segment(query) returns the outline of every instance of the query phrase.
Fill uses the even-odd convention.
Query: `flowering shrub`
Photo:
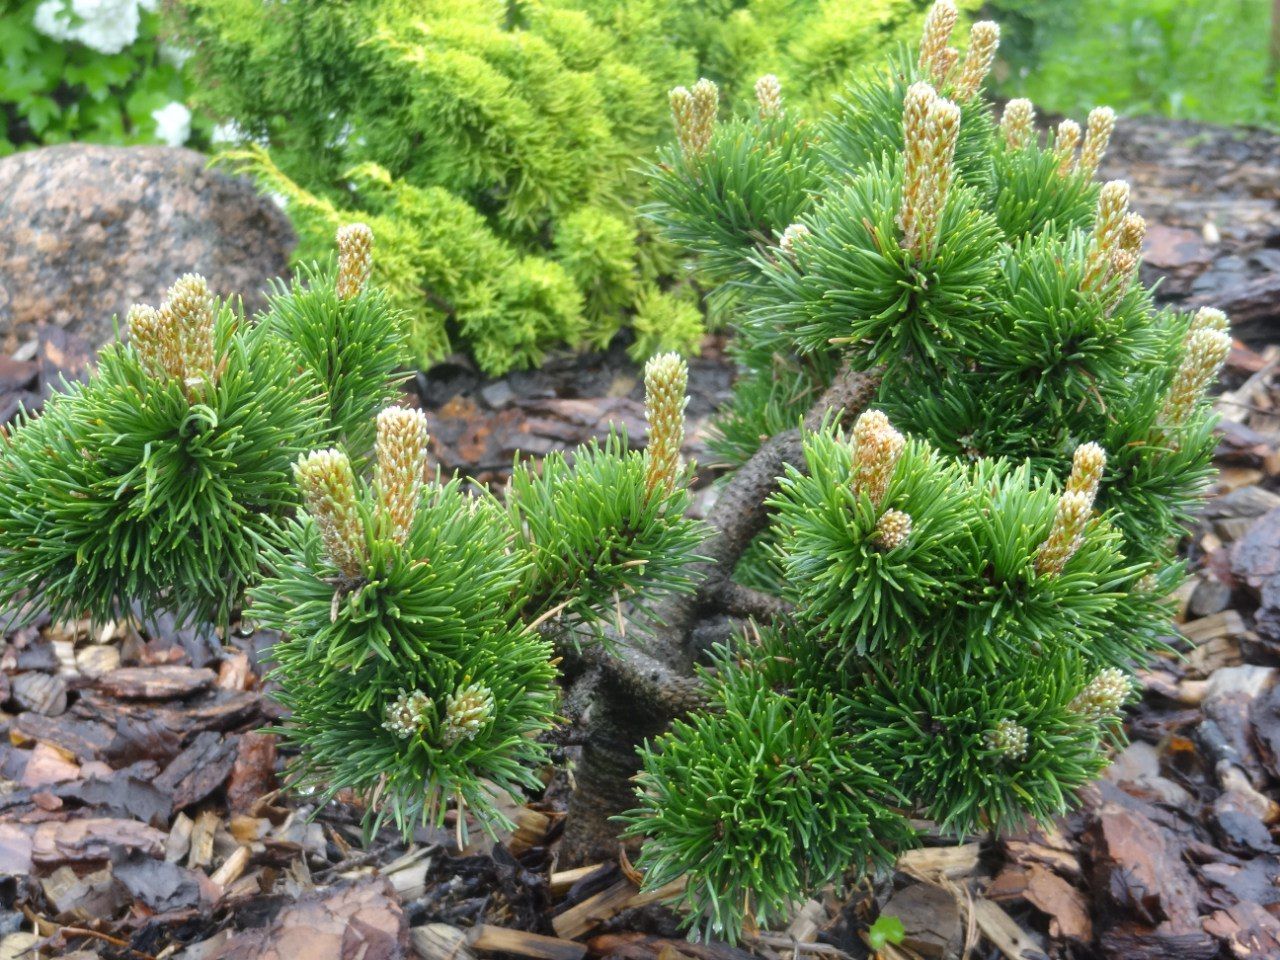
[[[186,52],[160,42],[158,0],[17,0],[0,21],[0,156],[22,147],[78,140],[111,143],[164,143],[179,147],[193,137],[193,117],[184,102],[186,92],[182,72]]]

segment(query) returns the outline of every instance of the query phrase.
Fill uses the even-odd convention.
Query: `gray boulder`
[[[207,168],[207,158],[191,150],[164,147],[114,147],[72,144],[27,151],[0,159],[0,354],[34,338],[34,326],[47,322],[80,334],[98,346],[113,337],[113,315],[122,317],[133,302],[157,304],[170,283],[187,271],[204,274],[217,295],[242,295],[249,310],[262,306],[261,292],[271,278],[285,273],[296,238],[286,216],[269,200],[258,195],[250,182]]]

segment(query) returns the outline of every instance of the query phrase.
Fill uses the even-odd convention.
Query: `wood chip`
[[[432,923],[410,929],[410,944],[420,960],[475,960],[475,955],[466,944],[467,933],[459,928],[443,923]]]
[[[977,897],[971,905],[977,925],[983,934],[1008,960],[1038,960],[1044,956],[1044,950],[1032,935],[1025,931],[999,906],[986,898]]]
[[[60,917],[87,920],[112,916],[122,903],[121,892],[116,889],[111,869],[106,868],[81,876],[71,867],[63,865],[39,882],[44,894]]]
[[[787,928],[787,935],[797,942],[802,943],[810,943],[816,940],[818,932],[828,923],[829,919],[827,912],[819,901],[811,899],[803,904]]]
[[[26,672],[13,677],[11,681],[12,696],[23,709],[47,716],[57,716],[63,714],[67,707],[67,684],[61,677],[47,673],[35,672]]]
[[[268,924],[236,932],[216,954],[219,960],[365,960],[390,960],[404,957],[409,945],[408,927],[403,911],[386,882],[378,877],[366,877],[361,880],[303,893],[296,901],[283,907]],[[253,899],[258,888],[255,878],[247,877],[225,896],[227,900],[241,896]]]
[[[955,895],[943,887],[923,882],[915,882],[895,891],[883,907],[882,913],[900,918],[904,929],[904,937],[901,946],[928,960],[940,960],[944,957],[958,954],[963,938],[963,926]]]
[[[222,661],[219,667],[217,678],[217,686],[224,689],[236,691],[242,691],[250,689],[256,680],[247,655],[241,651],[237,651]]]
[[[629,881],[624,879],[616,882],[611,886],[574,906],[553,918],[552,925],[558,935],[565,939],[575,939],[621,912],[637,893],[637,888]]]
[[[174,809],[181,809],[199,802],[221,787],[231,773],[236,762],[239,738],[235,736],[224,736],[211,730],[199,734],[192,743],[175,758],[156,779],[156,786],[173,797]]]
[[[117,698],[166,700],[188,696],[212,686],[216,678],[213,670],[174,665],[151,667],[126,667],[110,671],[97,678],[95,686]]]
[[[574,884],[593,873],[600,868],[602,864],[592,864],[567,870],[554,872],[550,875],[549,882],[550,889],[553,896],[562,896],[570,890]]]
[[[192,835],[194,827],[194,821],[184,813],[179,813],[174,819],[165,847],[165,861],[173,863],[177,863],[185,857],[190,848]]]
[[[120,664],[120,653],[118,647],[107,645],[92,645],[80,649],[76,654],[76,665],[79,672],[86,677],[94,679],[119,668]]]
[[[200,813],[191,832],[187,865],[193,869],[203,869],[212,864],[215,835],[220,824],[219,816],[215,810],[205,810]]]
[[[944,877],[953,879],[965,876],[973,872],[977,865],[981,846],[978,842],[950,847],[925,847],[907,851],[900,856],[897,866],[903,872],[927,882],[933,882]]]
[[[1002,871],[986,892],[990,899],[1010,899],[1020,897],[1050,917],[1049,932],[1052,937],[1069,939],[1086,944],[1093,940],[1093,931],[1088,905],[1082,892],[1057,875],[1037,863],[1024,868],[1013,866]]]
[[[581,960],[588,953],[585,945],[567,940],[484,924],[475,926],[467,939],[467,945],[473,950],[479,952],[489,951],[543,960]]]
[[[625,905],[623,909],[632,909],[641,907],[654,903],[659,903],[669,899],[681,893],[687,885],[688,877],[687,874],[661,887],[646,891],[637,892]]]
[[[1183,635],[1193,644],[1200,644],[1212,639],[1224,637],[1240,637],[1246,633],[1246,627],[1240,614],[1235,610],[1228,610],[1182,624],[1179,628]]]
[[[20,780],[22,786],[30,788],[39,787],[78,779],[80,775],[80,767],[69,759],[65,752],[44,743],[37,743],[28,758]]]
[[[137,821],[111,818],[87,818],[73,821],[40,823],[35,829],[32,846],[32,859],[37,865],[81,861],[106,860],[116,851],[139,850],[150,856],[160,857],[163,853],[166,836],[158,830]]]
[[[248,846],[239,846],[235,851],[210,878],[216,884],[224,889],[233,883],[242,875],[250,860],[251,851]]]
[[[522,806],[515,814],[515,828],[507,845],[512,855],[518,857],[536,846],[542,845],[545,841],[552,819],[544,813]]]

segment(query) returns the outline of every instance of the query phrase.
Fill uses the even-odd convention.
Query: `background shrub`
[[[411,345],[423,365],[464,347],[490,375],[537,364],[554,345],[601,346],[635,316],[644,350],[692,348],[703,333],[693,291],[679,292],[672,248],[658,242],[634,212],[646,189],[634,169],[670,134],[666,91],[705,73],[747,87],[767,68],[796,79],[797,95],[827,89],[920,20],[921,0],[883,0],[854,6],[824,2],[681,3],[674,0],[546,0],[534,4],[471,0],[299,2],[266,6],[256,0],[190,0],[174,6],[176,31],[192,50],[197,103],[221,121],[233,122],[237,145],[226,158],[283,197],[301,235],[300,258],[314,258],[342,221],[367,220],[380,236],[379,282],[412,320]]]
[[[1096,102],[1108,103],[1121,112],[1191,118],[1218,123],[1280,124],[1280,86],[1268,53],[1272,4],[1267,0],[1081,0],[1072,4],[1049,0],[996,0],[987,4],[1007,28],[1001,56],[1009,68],[1000,86],[1004,95],[1031,98],[1048,110],[1064,113],[1081,112]]]

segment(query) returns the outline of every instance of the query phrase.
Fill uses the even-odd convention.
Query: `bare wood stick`
[[[567,939],[574,939],[621,912],[638,892],[636,888],[630,881],[623,879],[553,918],[552,925],[558,935]]]
[[[504,928],[486,924],[475,926],[467,939],[467,945],[474,951],[490,951],[532,958],[536,960],[581,960],[587,953],[587,946],[568,940]]]
[[[567,870],[554,872],[550,875],[549,882],[550,890],[553,896],[561,896],[568,892],[576,883],[600,869],[603,863],[595,863]]]

